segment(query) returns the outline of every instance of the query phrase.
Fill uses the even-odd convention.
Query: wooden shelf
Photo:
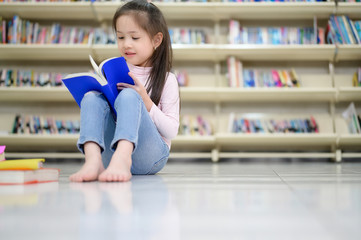
[[[231,55],[243,60],[317,60],[332,61],[334,56],[335,49],[336,49],[334,45],[242,45],[222,44],[218,45],[214,44],[172,44],[173,51],[175,60],[184,61],[182,60],[203,61],[224,61]],[[95,45],[93,48],[95,55],[101,59],[107,58],[116,55],[117,51],[116,45]]]
[[[75,134],[53,135],[45,135],[17,134],[10,134],[8,135],[0,135],[0,141],[2,144],[7,146],[7,150],[11,152],[15,151],[34,150],[41,150],[45,152],[49,151],[53,152],[56,151],[67,150],[71,150],[76,151],[76,143],[79,136]]]
[[[319,133],[315,134],[297,133],[289,133],[285,134],[279,133],[272,134],[268,133],[262,134],[249,134],[221,133],[217,133],[216,136],[216,140],[218,144],[228,146],[260,146],[264,147],[271,146],[278,146],[282,148],[292,146],[330,146],[336,143],[337,135],[332,133]]]
[[[191,136],[179,135],[173,140],[172,141],[172,146],[175,145],[175,146],[182,145],[214,145],[215,143],[215,136]]]
[[[11,18],[16,14],[25,20],[42,19],[50,20],[48,19],[57,20],[94,20],[94,14],[93,14],[90,2],[39,2],[35,3],[29,2],[11,2],[7,3],[1,2],[0,5],[0,15],[4,18]]]
[[[197,87],[181,87],[180,92],[182,101],[213,102],[262,101],[292,101],[311,102],[315,101],[326,102],[335,101],[336,97],[336,90],[331,88],[327,89],[317,88],[294,88],[290,89],[258,88],[251,89],[237,88],[230,88],[226,87],[222,88],[208,87],[209,88]],[[65,87],[0,87],[0,102],[26,102],[30,101],[35,102],[74,102],[73,98]],[[360,97],[357,93],[360,93],[361,89],[354,94],[354,95]]]
[[[0,43],[0,58],[2,61],[7,60],[86,60],[91,52],[91,46],[83,44],[72,44],[74,45],[66,44],[9,44],[1,45]]]
[[[188,19],[201,20],[211,20],[215,21],[222,20],[227,20],[232,18],[239,19],[259,19],[260,14],[263,19],[312,19],[315,15],[320,19],[327,19],[335,10],[335,2],[316,2],[312,3],[302,2],[292,2],[272,3],[268,2],[246,3],[223,3],[219,2],[201,3],[190,2],[174,3],[160,3],[156,2],[156,4],[164,14],[166,19],[177,20],[184,20]],[[25,19],[43,19],[66,20],[92,20],[97,19],[97,21],[110,20],[117,8],[124,3],[118,2],[70,2],[66,3],[54,2],[41,2],[37,3],[21,2],[13,3],[0,3],[0,15],[6,18],[9,18],[16,14]],[[356,14],[356,10],[350,11],[356,6],[345,5],[340,11]]]
[[[359,45],[338,45],[337,48],[336,61],[355,60],[360,60],[361,58],[361,44],[357,44]],[[361,12],[360,10],[360,14],[361,16]]]
[[[226,60],[227,57],[231,55],[236,57],[242,61],[245,60],[265,60],[269,61],[282,60],[299,60],[318,61],[322,60],[327,61],[332,61],[334,56],[335,49],[335,45],[247,45],[241,44],[239,45],[225,44],[223,45],[217,45],[217,55],[218,59],[222,60]]]
[[[69,92],[65,87],[0,87],[0,102],[26,102],[30,101],[35,102],[75,102],[73,98]]]
[[[336,9],[336,13],[339,15],[347,15],[352,19],[360,20],[361,18],[361,3],[359,2],[338,2],[337,8]]]
[[[240,45],[223,44],[219,45],[209,44],[198,45],[172,44],[175,60],[210,61],[217,62],[226,60],[228,56],[234,56],[243,61],[262,60],[268,61],[281,60],[298,60],[321,61],[333,61],[334,54],[337,48],[333,45]],[[90,46],[85,44],[6,44],[0,46],[0,59],[5,60],[88,60],[88,55],[91,54],[95,57],[95,60],[101,60],[119,55],[116,45],[94,45]],[[356,60],[361,58],[361,46],[349,46],[339,46],[339,52],[338,56],[339,60]]]
[[[361,146],[361,134],[341,134],[339,137],[338,141],[338,145],[342,147],[345,146]],[[360,152],[361,151],[361,147],[359,147]]]
[[[340,87],[338,88],[337,101],[361,101],[361,87]]]
[[[71,149],[76,150],[76,143],[79,137],[79,134],[56,134],[52,135],[48,134],[9,134],[7,135],[0,135],[0,140],[1,144],[6,145],[11,149],[8,150],[13,151],[14,147],[16,150],[22,150],[44,148],[51,150],[56,150],[57,148],[60,150],[67,149]],[[215,143],[215,136],[186,136],[178,135],[172,142],[172,146],[188,145],[204,145],[213,146]]]
[[[213,88],[209,87],[205,88],[201,87],[182,87],[180,92],[182,101],[194,101],[217,102],[240,102],[244,101],[248,102],[277,101],[313,102],[317,101],[324,102],[334,102],[336,99],[336,90],[332,88],[231,88],[225,87]]]

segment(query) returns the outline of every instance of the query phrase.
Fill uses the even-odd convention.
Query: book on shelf
[[[262,27],[264,26],[256,27],[250,27],[241,25],[238,20],[229,20],[229,29],[228,40],[230,44],[266,44],[277,45],[300,44],[320,44],[324,43],[322,36],[318,36],[319,34],[323,34],[324,30],[323,28],[317,26],[317,19],[318,18],[314,17],[314,22],[312,27]]]
[[[80,120],[69,120],[59,119],[49,116],[29,115],[25,115],[17,114],[14,119],[13,126],[11,133],[16,134],[75,134],[79,133],[80,129]]]
[[[13,18],[7,21],[0,18],[0,43],[5,44],[89,44],[115,44],[115,38],[111,26],[106,29],[100,28],[64,26],[58,23],[54,23],[50,26],[43,26],[36,22],[21,19],[18,15],[14,15]]]
[[[355,106],[353,102],[352,101],[344,112],[343,110],[342,116],[345,120],[348,128],[349,129],[349,133],[354,134],[360,134],[361,132],[361,120],[359,115],[358,117]]]
[[[17,69],[4,68],[0,69],[0,86],[9,87],[33,87],[58,86],[62,86],[62,82],[61,80],[66,74],[51,72],[38,72],[33,70]]]
[[[361,85],[361,67],[359,68],[358,68],[356,72],[354,74],[352,80],[352,86],[355,87],[360,87]]]
[[[181,28],[169,28],[169,32],[172,44],[203,44],[208,43],[207,35],[206,35],[205,31],[201,29]]]
[[[77,73],[68,75],[62,80],[64,84],[72,95],[80,108],[81,104],[81,101],[86,93],[93,91],[102,92],[109,103],[115,114],[114,103],[119,91],[116,84],[121,82],[134,85],[133,79],[128,75],[129,69],[125,60],[124,57],[118,57],[110,58],[105,60],[98,66],[89,54],[90,62],[94,69],[95,73]]]
[[[337,15],[331,15],[328,21],[327,29],[326,33],[327,39],[327,43],[334,44],[338,43],[339,44],[361,44],[361,21],[354,21],[350,19],[347,15],[335,16]]]
[[[0,185],[25,184],[41,183],[58,181],[59,175],[59,169],[51,168],[43,168],[42,164],[46,159],[18,159],[16,160],[7,160],[0,162]]]
[[[4,161],[5,159],[5,152],[6,146],[5,145],[1,145],[0,148],[0,161]]]
[[[175,70],[174,73],[176,75],[179,86],[184,87],[184,86],[188,86],[189,82],[189,76],[187,71],[183,70]]]
[[[242,116],[238,117],[234,112],[229,115],[228,132],[233,133],[245,133],[249,134],[260,133],[319,133],[319,127],[315,119],[312,115],[308,118],[289,118],[285,119],[263,118],[250,117]]]
[[[209,136],[213,134],[213,130],[211,122],[207,119],[202,116],[198,115],[198,116],[187,115],[183,115],[180,120],[180,124],[179,128],[180,128],[179,134],[181,135],[190,136]]]
[[[270,87],[285,88],[289,88],[300,87],[300,80],[296,72],[293,68],[290,70],[283,70],[277,69],[267,70],[247,69],[243,69],[242,62],[234,57],[230,57],[227,59],[228,79],[228,87],[237,87],[252,88],[256,87],[265,88]]]

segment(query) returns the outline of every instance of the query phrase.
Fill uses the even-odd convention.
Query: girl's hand
[[[117,85],[117,89],[120,90],[127,88],[131,88],[135,90],[142,98],[145,105],[148,111],[149,112],[153,104],[153,103],[146,90],[142,83],[132,74],[134,73],[128,72],[129,75],[133,80],[135,84],[136,85],[133,85],[125,83],[118,83]]]

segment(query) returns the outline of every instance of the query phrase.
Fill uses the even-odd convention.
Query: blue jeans
[[[131,173],[136,175],[139,174],[154,174],[160,171],[165,165],[169,156],[169,148],[160,135],[147,110],[140,95],[134,89],[123,89],[119,94],[114,104],[117,114],[117,120],[115,121],[109,105],[105,98],[101,93],[95,92],[89,92],[82,98],[81,106],[80,136],[77,145],[80,151],[84,153],[84,143],[91,141],[96,143],[100,146],[102,153],[102,159],[105,169],[109,165],[111,158],[119,140],[128,140],[134,144],[134,149],[132,155],[132,160]]]

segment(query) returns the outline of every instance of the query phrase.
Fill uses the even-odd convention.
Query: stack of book
[[[43,163],[46,159],[19,159],[15,160],[6,160],[0,161],[0,185],[30,184],[38,183],[53,182],[58,181],[59,177],[59,169],[51,168],[43,168]]]

